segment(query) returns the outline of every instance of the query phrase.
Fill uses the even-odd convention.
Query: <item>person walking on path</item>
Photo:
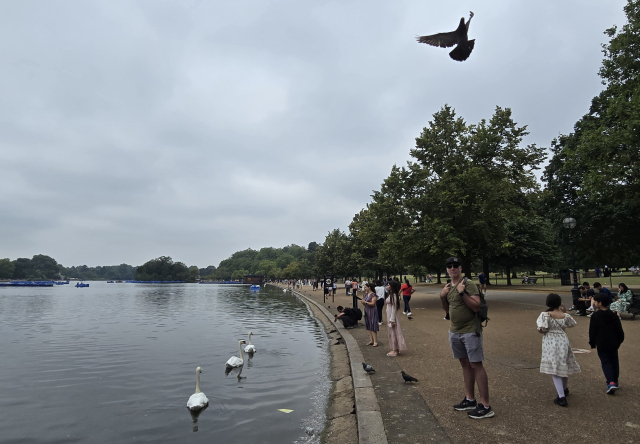
[[[597,348],[597,351],[607,383],[606,393],[613,395],[619,388],[619,371],[618,350],[624,339],[624,333],[620,319],[614,312],[609,309],[609,302],[608,297],[601,293],[594,296],[594,304],[599,310],[592,315],[589,328],[589,343],[592,348]]]
[[[377,298],[373,284],[367,283],[365,286],[365,295],[362,301],[361,301],[364,307],[365,326],[367,331],[369,331],[371,341],[365,345],[378,346],[377,337],[377,333],[379,329],[377,310],[376,303]]]
[[[378,324],[382,326],[383,315],[383,311],[385,303],[386,295],[386,289],[383,285],[381,280],[376,280],[376,284],[375,291],[377,297],[376,304],[377,309],[378,313]]]
[[[404,309],[403,314],[406,315],[411,316],[410,306],[409,304],[411,297],[415,290],[411,285],[405,276],[405,282],[402,286],[401,289],[403,296],[404,305]]]
[[[351,288],[351,282],[348,278],[347,280],[346,278],[345,283],[346,296],[350,296],[349,295]]]
[[[482,326],[476,324],[476,312],[480,310],[480,302],[479,291],[475,283],[462,276],[461,263],[457,257],[451,257],[446,260],[446,268],[451,280],[443,289],[440,294],[441,303],[444,310],[450,317],[450,324],[449,339],[454,359],[458,359],[462,368],[466,394],[461,403],[454,405],[454,409],[458,411],[472,410],[467,415],[473,419],[481,419],[493,417],[494,413],[489,404],[489,395],[488,378],[484,365]],[[480,398],[478,403],[475,399],[474,392],[477,383]]]
[[[558,396],[553,402],[558,406],[568,407],[566,396],[569,392],[567,385],[569,375],[581,372],[580,367],[576,361],[567,335],[564,330],[578,324],[567,312],[559,295],[552,293],[546,298],[547,311],[541,313],[536,322],[538,331],[543,334],[540,372],[552,375],[553,380]]]
[[[385,300],[388,328],[388,336],[390,351],[387,355],[391,357],[398,356],[400,351],[407,349],[400,325],[398,314],[400,303],[399,295],[400,291],[400,287],[399,283],[395,281],[391,281],[387,287],[389,295]]]

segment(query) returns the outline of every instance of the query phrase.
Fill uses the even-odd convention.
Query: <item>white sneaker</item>
[[[383,324],[382,322],[379,322],[379,326]]]
[[[406,310],[404,313],[403,311],[403,315],[407,315],[407,314]]]
[[[410,316],[413,314],[410,312],[408,312],[407,315]]]

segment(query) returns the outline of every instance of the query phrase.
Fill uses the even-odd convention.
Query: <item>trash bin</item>
[[[572,279],[572,274],[571,270],[566,269],[564,270],[560,270],[559,272],[561,283],[561,285],[571,285],[573,284]]]

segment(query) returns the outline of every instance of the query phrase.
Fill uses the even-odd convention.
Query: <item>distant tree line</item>
[[[69,279],[92,280],[129,280],[134,279],[135,267],[125,264],[110,266],[89,267],[85,265],[68,267],[63,266],[50,256],[40,254],[34,255],[31,259],[25,258],[19,258],[12,261],[8,258],[0,259],[0,279],[27,280],[48,280]]]
[[[315,274],[315,264],[318,246],[317,242],[310,242],[307,248],[293,244],[280,248],[267,247],[259,250],[248,249],[234,253],[231,257],[220,262],[219,266],[206,275],[201,272],[201,280],[214,280],[239,279],[248,274],[258,274],[263,275],[268,279],[310,278]]]
[[[187,267],[183,262],[174,262],[171,257],[165,256],[151,260],[138,267],[135,272],[135,279],[143,281],[175,281],[196,282],[199,275],[199,270],[197,266]]]

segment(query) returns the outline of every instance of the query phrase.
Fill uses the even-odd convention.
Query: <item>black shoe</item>
[[[453,406],[455,410],[460,411],[462,411],[476,409],[477,405],[477,401],[476,400],[470,401],[465,397],[462,402],[458,404]]]
[[[490,406],[485,407],[482,403],[478,403],[477,407],[472,411],[468,413],[468,416],[473,419],[481,419],[493,417],[495,415]]]
[[[559,397],[553,400],[554,404],[564,407],[567,407],[568,405],[566,398],[567,397],[563,397],[561,398]]]
[[[450,316],[448,312],[444,318],[444,320],[450,320]]]

